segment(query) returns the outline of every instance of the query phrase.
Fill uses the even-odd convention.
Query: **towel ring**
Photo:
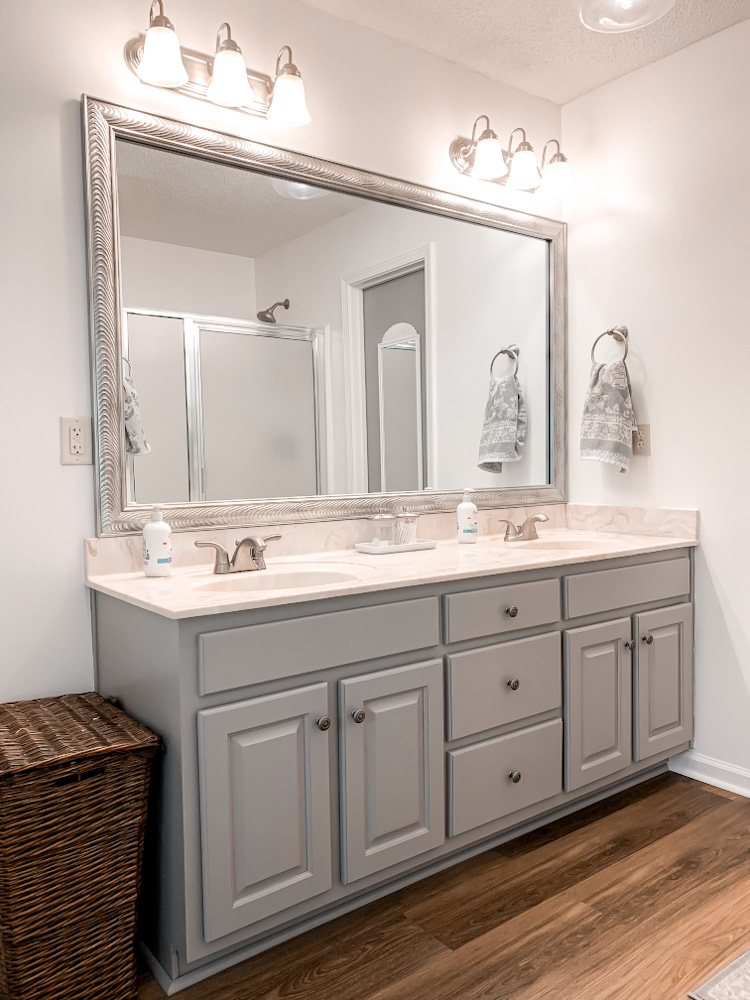
[[[493,358],[490,364],[490,376],[494,378],[493,371],[493,367],[495,362],[499,356],[504,354],[511,358],[515,363],[515,368],[512,374],[515,376],[518,372],[519,366],[519,349],[517,345],[513,344],[500,350]]]
[[[628,354],[628,340],[629,334],[627,326],[621,325],[609,329],[605,331],[596,338],[592,346],[591,353],[591,361],[595,364],[595,350],[596,346],[601,339],[606,336],[612,336],[615,340],[624,344],[624,353],[622,359],[624,362]]]

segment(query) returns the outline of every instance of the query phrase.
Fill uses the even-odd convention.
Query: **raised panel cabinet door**
[[[210,942],[323,892],[332,886],[329,751],[332,730],[325,728],[328,712],[328,686],[323,683],[198,712],[204,937]]]
[[[436,660],[342,680],[339,685],[342,785],[342,881],[347,884],[441,845],[445,840],[444,779],[443,674],[441,661]]]
[[[634,616],[636,649],[634,697],[634,712],[635,760],[642,760],[685,743],[693,736],[693,614],[691,604],[682,604],[673,607]]]
[[[631,620],[627,618],[611,622],[565,631],[564,693],[565,747],[565,790],[571,791],[613,774],[629,765],[632,759],[632,654],[627,644],[631,642]]]

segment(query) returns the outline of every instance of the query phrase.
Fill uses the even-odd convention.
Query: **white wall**
[[[220,5],[191,0],[173,0],[168,10],[185,47],[211,52],[219,20],[228,20],[249,64],[271,73],[280,44],[290,43],[306,82],[314,124],[302,130],[274,129],[259,120],[140,84],[123,63],[122,46],[145,26],[148,4],[141,0],[91,5],[90,0],[27,0],[22,4],[3,3],[0,18],[4,37],[14,40],[5,51],[0,109],[4,139],[0,152],[2,353],[0,371],[3,405],[14,421],[14,449],[3,450],[0,470],[1,578],[0,700],[87,689],[93,682],[88,596],[83,584],[82,539],[94,532],[92,468],[59,466],[59,416],[90,413],[87,269],[85,255],[80,97],[82,93],[430,185],[548,213],[544,205],[524,195],[512,196],[501,188],[460,177],[450,166],[446,148],[457,133],[466,134],[477,114],[488,112],[501,135],[522,121],[536,145],[559,133],[560,109],[427,54],[321,14],[294,0],[222,0]],[[27,530],[13,528],[21,519]]]
[[[122,303],[125,308],[163,309],[178,312],[190,312],[201,315],[256,321],[255,271],[253,258],[131,237],[121,237],[121,252]]]
[[[434,338],[427,346],[432,358],[433,375],[428,374],[436,419],[432,428],[435,445],[429,460],[429,486],[436,489],[459,489],[465,487],[506,487],[546,482],[547,392],[547,248],[545,242],[459,221],[366,201],[362,206],[256,259],[256,278],[259,301],[290,297],[291,305],[286,318],[290,324],[330,327],[333,366],[342,364],[343,331],[341,279],[389,262],[432,244],[434,248]],[[502,475],[477,469],[479,440],[489,385],[489,363],[496,352],[515,341],[520,347],[520,373],[527,399],[529,429],[523,459],[505,465]],[[333,394],[334,427],[340,429],[333,445],[334,492],[347,492],[345,444],[346,414],[344,392],[345,374],[332,379],[339,392]],[[511,369],[502,357],[495,365],[498,376]]]
[[[750,483],[747,449],[750,354],[750,306],[747,237],[750,227],[748,172],[750,137],[745,127],[750,99],[750,22],[745,22],[580,98],[563,109],[565,149],[576,170],[577,196],[569,202],[570,344],[570,478],[571,500],[701,508],[701,536],[696,575],[697,651],[696,752],[750,770],[750,544],[745,525]],[[637,418],[651,424],[653,457],[635,460],[628,476],[577,458],[580,414],[588,371],[590,346],[596,334],[614,323],[627,323],[632,334],[628,363],[635,386]],[[750,772],[742,778],[750,791]]]

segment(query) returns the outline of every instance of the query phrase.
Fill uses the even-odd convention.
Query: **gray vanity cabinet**
[[[444,841],[444,784],[443,679],[440,659],[348,678],[339,682],[341,751],[342,883],[348,883],[380,871],[441,845]]]
[[[570,792],[626,768],[632,762],[632,687],[631,618],[622,619],[565,631],[565,636],[564,713],[566,741],[565,789]]]
[[[328,685],[321,683],[198,712],[198,719],[204,936],[210,942],[323,892],[332,886],[329,751],[331,736],[326,726],[328,703]]]
[[[634,617],[634,636],[637,647],[634,710],[634,760],[643,760],[663,751],[669,750],[692,739],[693,729],[692,608],[689,603],[639,614]]]

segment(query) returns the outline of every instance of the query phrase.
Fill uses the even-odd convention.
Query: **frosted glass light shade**
[[[509,171],[505,161],[500,141],[495,134],[490,132],[484,134],[478,141],[476,146],[471,174],[475,177],[488,180],[504,177]]]
[[[658,20],[673,7],[676,0],[582,0],[579,13],[581,22],[589,29],[603,33],[614,33],[632,31],[646,26]]]
[[[268,120],[274,124],[292,126],[304,126],[312,121],[306,104],[305,89],[301,76],[295,73],[286,73],[282,71],[276,78],[273,89],[271,101],[267,116]]]
[[[533,149],[529,148],[520,148],[515,151],[512,157],[507,183],[507,187],[519,190],[537,189],[541,181],[536,159]]]
[[[207,91],[207,96],[213,103],[226,107],[239,107],[253,104],[255,100],[254,94],[247,78],[247,70],[240,49],[225,48],[218,51],[214,57],[212,75]]]
[[[178,37],[173,28],[164,26],[151,26],[145,36],[143,55],[136,71],[139,78],[145,83],[157,86],[172,88],[182,86],[188,82],[188,74],[183,63]]]
[[[571,195],[573,191],[572,177],[569,162],[565,159],[552,159],[545,169],[542,185],[542,191],[547,197],[562,199]]]

